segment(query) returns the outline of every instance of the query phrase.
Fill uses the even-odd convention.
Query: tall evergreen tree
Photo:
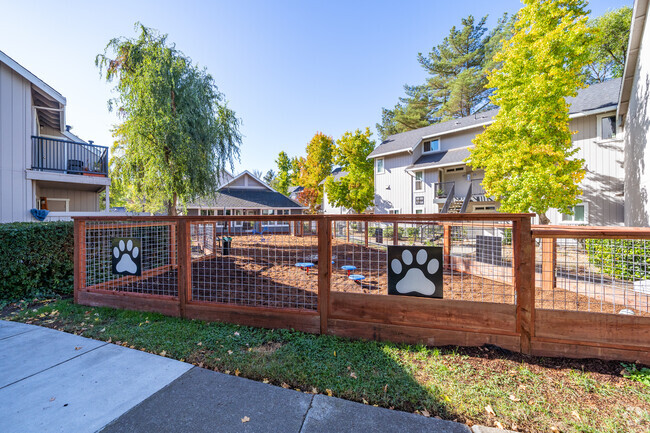
[[[382,109],[382,123],[376,126],[383,140],[389,135],[414,129],[441,121],[470,115],[479,110],[489,108],[489,97],[491,90],[486,87],[487,81],[486,74],[488,69],[493,66],[492,57],[503,39],[509,37],[511,22],[505,15],[490,33],[486,26],[486,16],[476,22],[472,15],[461,20],[462,28],[452,27],[447,37],[426,55],[418,53],[418,61],[430,76],[423,85],[405,86],[406,97],[400,98],[399,102],[392,110]]]

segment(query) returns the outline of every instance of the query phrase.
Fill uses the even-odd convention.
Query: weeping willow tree
[[[239,129],[240,121],[226,103],[224,95],[219,91],[211,75],[204,69],[192,64],[191,60],[167,41],[167,36],[138,23],[135,28],[140,34],[135,38],[113,38],[95,61],[100,73],[108,82],[115,83],[114,90],[117,96],[109,101],[109,109],[116,111],[121,122],[112,130],[116,141],[113,147],[111,175],[127,203],[136,210],[157,211],[166,208],[169,215],[176,215],[177,206],[196,198],[214,193],[222,172],[238,158],[241,139]]]

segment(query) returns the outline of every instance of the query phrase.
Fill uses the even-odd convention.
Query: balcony
[[[36,136],[32,136],[32,162],[31,169],[35,171],[77,175],[81,175],[108,178],[108,148],[91,144]]]
[[[438,200],[442,200],[446,199],[453,190],[455,182],[451,181],[449,182],[438,182],[434,183],[435,199]]]

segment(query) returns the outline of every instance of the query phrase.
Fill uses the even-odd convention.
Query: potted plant
[[[436,193],[437,198],[442,198],[446,197],[446,193],[444,189],[443,188],[439,188]]]

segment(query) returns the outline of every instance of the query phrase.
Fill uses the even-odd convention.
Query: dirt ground
[[[317,240],[315,236],[296,237],[283,235],[265,235],[264,240],[259,236],[235,236],[227,256],[219,246],[215,255],[210,244],[207,248],[195,241],[192,247],[192,296],[194,300],[244,305],[317,310],[318,267]],[[332,250],[333,266],[331,291],[387,295],[387,255],[385,248],[345,242],[334,238]],[[445,269],[443,275],[443,297],[447,299],[514,304],[515,300],[514,289],[512,285],[492,279]],[[630,309],[637,315],[650,316],[648,311],[617,305],[575,292],[556,288],[551,292],[536,288],[537,308],[617,313],[624,308]],[[177,292],[177,274],[175,270],[112,288],[114,290],[175,296]],[[340,268],[345,265],[351,265],[358,268],[351,273],[364,275],[365,279],[359,282],[349,279],[346,271]],[[309,262],[315,265],[310,268],[296,267],[296,263]]]

